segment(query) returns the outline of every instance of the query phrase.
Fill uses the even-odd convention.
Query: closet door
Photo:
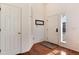
[[[3,4],[1,6],[1,54],[16,54],[21,52],[21,15],[20,12],[21,14],[21,9],[17,7],[11,5]]]

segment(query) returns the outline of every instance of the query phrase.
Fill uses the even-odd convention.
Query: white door
[[[21,12],[20,8],[13,6],[5,4],[2,4],[1,7],[1,54],[16,54],[21,52],[21,19],[20,16],[21,18],[20,14],[21,16],[20,12]]]
[[[58,26],[59,20],[57,15],[55,15],[47,17],[48,21],[48,37],[47,41],[52,42],[50,43],[58,44],[59,38],[59,32],[56,32],[56,29],[60,28]],[[59,30],[58,29],[58,31],[59,31]]]

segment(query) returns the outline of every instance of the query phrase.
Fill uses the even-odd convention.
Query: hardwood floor
[[[59,46],[55,44],[51,44],[51,45],[55,45],[56,47],[52,49],[47,47],[41,44],[47,41],[45,41],[43,42],[37,43],[33,45],[33,46],[29,52],[22,53],[16,54],[19,55],[79,55],[79,52],[74,51],[63,47]]]

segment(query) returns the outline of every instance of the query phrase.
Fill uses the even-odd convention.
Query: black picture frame
[[[38,25],[44,25],[44,21],[42,20],[35,20],[35,24]]]

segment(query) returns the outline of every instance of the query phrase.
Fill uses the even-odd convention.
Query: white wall
[[[54,14],[59,15],[64,14],[68,17],[67,26],[67,31],[65,36],[65,40],[67,43],[66,44],[60,43],[59,44],[59,45],[69,48],[73,50],[79,51],[79,46],[78,48],[79,42],[79,4],[48,4],[47,7],[47,16]]]
[[[63,11],[66,15],[68,17],[67,26],[67,30],[66,34],[65,41],[67,41],[67,44],[64,44],[65,47],[66,45],[66,47],[71,49],[74,50],[79,51],[79,46],[78,48],[79,42],[79,4],[62,4],[63,10]]]
[[[45,8],[44,4],[40,3],[42,4],[37,3],[39,4],[32,4],[32,18],[33,22],[32,25],[33,27],[32,28],[33,40],[34,43],[40,42],[44,40],[44,26],[43,25],[39,26],[41,25],[35,25],[35,20],[44,20],[44,6]]]

